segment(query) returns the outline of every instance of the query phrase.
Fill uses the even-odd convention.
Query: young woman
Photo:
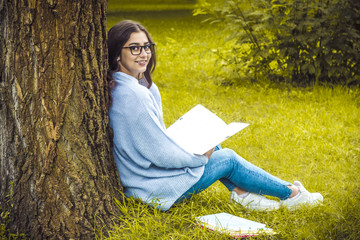
[[[108,37],[109,64],[108,79],[110,85],[112,101],[109,111],[110,123],[113,130],[113,152],[125,194],[129,197],[139,198],[147,203],[167,211],[173,204],[189,197],[193,194],[200,192],[219,180],[231,191],[230,201],[248,208],[258,210],[274,210],[282,206],[293,208],[301,204],[307,204],[314,205],[324,200],[320,193],[310,193],[297,181],[292,184],[273,176],[250,163],[230,149],[222,149],[218,146],[202,156],[194,155],[184,150],[167,135],[165,126],[163,122],[161,98],[158,88],[152,80],[151,75],[156,65],[156,55],[153,40],[143,26],[135,22],[127,20],[118,23],[109,30]],[[280,202],[268,199],[264,195],[268,195],[280,198]]]

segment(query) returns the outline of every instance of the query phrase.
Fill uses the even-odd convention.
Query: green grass
[[[108,14],[120,12],[132,12],[136,11],[142,13],[152,11],[162,11],[167,10],[165,11],[174,10],[192,10],[196,4],[196,0],[110,0],[109,3]]]
[[[324,202],[321,206],[314,208],[305,207],[294,212],[283,209],[269,213],[245,210],[228,202],[230,194],[225,187],[218,183],[191,199],[176,205],[167,212],[161,212],[133,199],[119,200],[118,205],[122,214],[117,217],[121,224],[110,227],[109,236],[105,238],[101,232],[97,232],[100,239],[227,239],[226,236],[197,227],[194,221],[195,216],[223,212],[227,212],[238,216],[265,223],[279,234],[268,239],[357,239],[360,233],[360,196],[359,192],[360,124],[360,90],[318,86],[310,88],[296,88],[288,86],[275,86],[269,83],[253,84],[245,81],[237,86],[223,86],[219,84],[221,80],[214,67],[216,56],[210,51],[217,48],[221,38],[215,27],[201,23],[202,17],[191,17],[191,10],[180,11],[140,12],[112,11],[108,18],[108,27],[123,19],[131,19],[139,21],[148,28],[157,45],[158,63],[154,78],[162,94],[165,124],[168,126],[193,106],[200,103],[216,113],[227,122],[236,121],[249,122],[250,126],[225,142],[222,146],[231,148],[248,160],[282,179],[289,181],[299,180],[311,191],[320,191],[324,197]],[[113,7],[110,3],[109,10]]]

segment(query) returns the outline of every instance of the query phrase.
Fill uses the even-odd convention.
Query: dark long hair
[[[147,30],[139,23],[129,20],[124,20],[119,22],[110,29],[108,33],[108,60],[109,68],[107,72],[107,79],[110,91],[115,85],[113,77],[112,78],[113,73],[120,71],[120,67],[117,60],[121,53],[122,49],[125,44],[129,39],[131,34],[135,32],[143,31],[146,35],[150,43],[154,44],[153,40]],[[155,70],[156,62],[156,58],[155,47],[152,52],[152,55],[145,71],[144,75],[148,83],[148,88],[150,88],[152,83],[151,73]]]

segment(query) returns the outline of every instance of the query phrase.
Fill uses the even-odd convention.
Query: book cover
[[[190,153],[202,155],[225,140],[249,125],[248,123],[232,122],[234,123],[227,124],[220,118],[218,116],[199,104],[186,113],[167,129],[167,134],[179,145]]]
[[[214,231],[218,231],[218,232],[227,234],[234,238],[242,238],[254,236],[257,236],[261,234],[265,234],[272,235],[276,233],[270,228],[267,228],[265,224],[239,217],[226,213],[218,213],[216,214],[206,215],[204,216],[196,217],[196,220],[199,225],[210,230]]]

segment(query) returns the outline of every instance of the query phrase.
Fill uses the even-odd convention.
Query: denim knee
[[[221,156],[226,158],[229,159],[236,158],[237,154],[234,150],[227,148],[223,148],[216,151],[217,154],[221,154]]]

